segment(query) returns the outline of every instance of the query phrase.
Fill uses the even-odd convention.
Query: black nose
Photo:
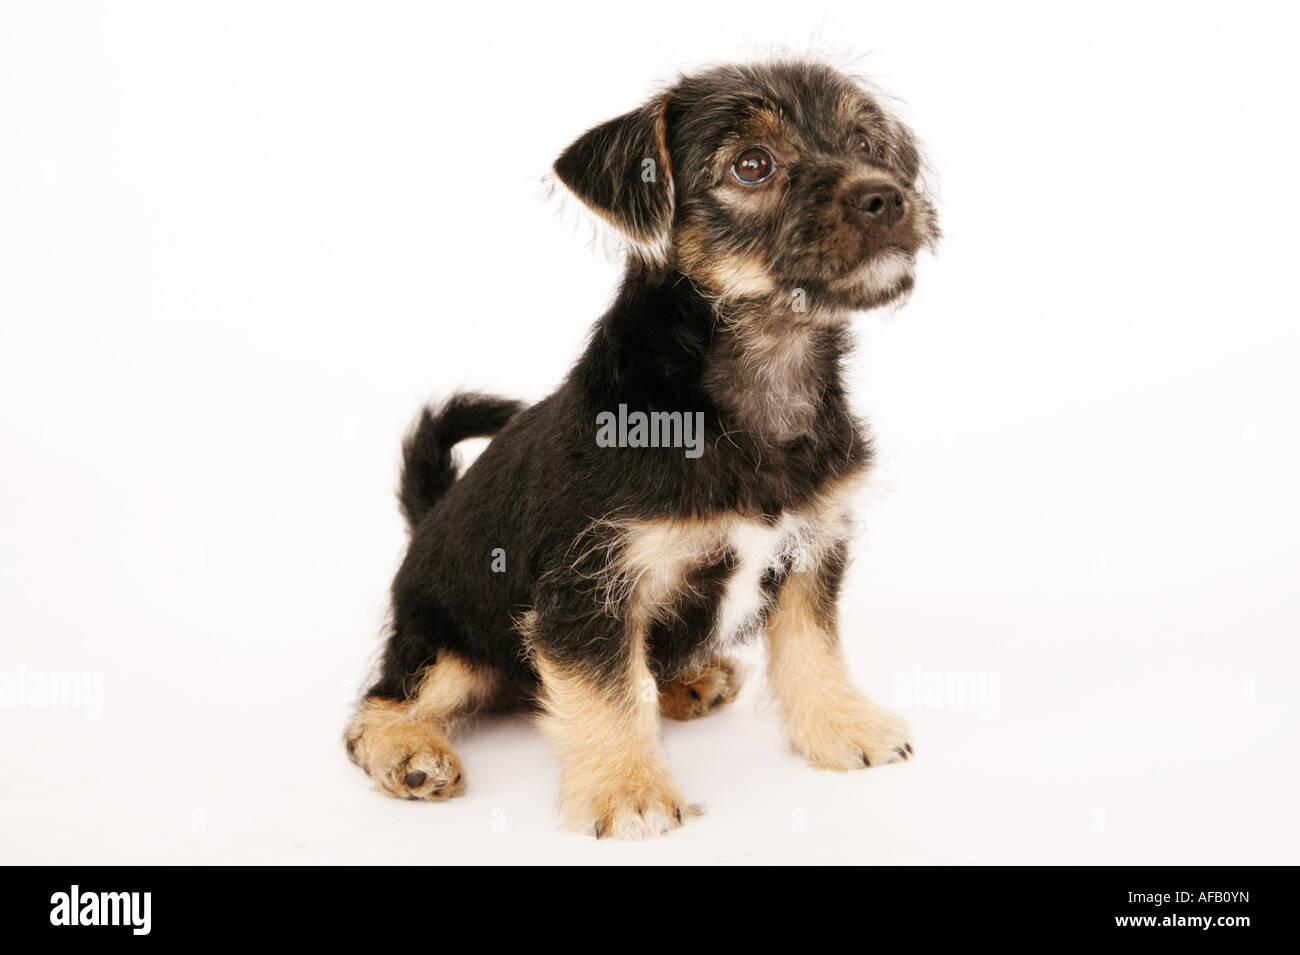
[[[845,197],[845,203],[870,224],[888,228],[900,220],[905,213],[905,201],[900,189],[886,184],[876,183],[858,186]]]

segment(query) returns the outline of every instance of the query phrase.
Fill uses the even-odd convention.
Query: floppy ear
[[[674,208],[672,171],[666,144],[666,112],[671,93],[636,110],[591,129],[569,146],[554,163],[554,173],[579,199],[610,222],[635,243],[661,250],[666,243]]]

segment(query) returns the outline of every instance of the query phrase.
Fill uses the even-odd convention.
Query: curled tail
[[[457,473],[451,450],[459,441],[474,437],[489,437],[496,434],[524,405],[518,401],[473,393],[455,394],[438,408],[426,407],[415,426],[403,442],[402,453],[403,462],[399,494],[400,507],[412,531],[436,502],[456,480]]]

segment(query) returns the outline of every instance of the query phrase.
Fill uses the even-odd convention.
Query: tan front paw
[[[594,834],[598,838],[641,839],[659,836],[681,826],[687,817],[699,814],[699,809],[686,804],[671,777],[636,780],[630,776],[624,780],[614,779],[588,792],[577,792],[567,785],[564,799],[570,824],[576,829]]]
[[[660,690],[660,705],[662,714],[666,717],[678,720],[689,720],[709,714],[714,710],[735,700],[743,684],[743,673],[739,665],[729,658],[720,657],[713,660],[701,670],[666,685]]]
[[[801,719],[791,722],[791,734],[795,748],[817,767],[841,771],[866,768],[909,759],[914,751],[906,723],[899,717],[866,701],[801,715]]]

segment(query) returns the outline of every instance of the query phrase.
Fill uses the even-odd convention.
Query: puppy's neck
[[[838,389],[842,340],[837,317],[793,312],[785,301],[752,300],[740,302],[713,302],[717,328],[702,384],[712,399],[732,416],[739,427],[767,443],[786,443],[812,431],[828,389]]]
[[[754,299],[723,301],[707,295],[676,270],[652,274],[629,267],[615,302],[594,328],[588,348],[570,375],[590,414],[611,411],[623,404],[638,410],[716,410],[721,431],[747,434],[753,442],[771,447],[815,434],[823,413],[839,420],[845,412],[839,364],[848,342],[844,324],[827,315],[793,312],[787,304]]]

